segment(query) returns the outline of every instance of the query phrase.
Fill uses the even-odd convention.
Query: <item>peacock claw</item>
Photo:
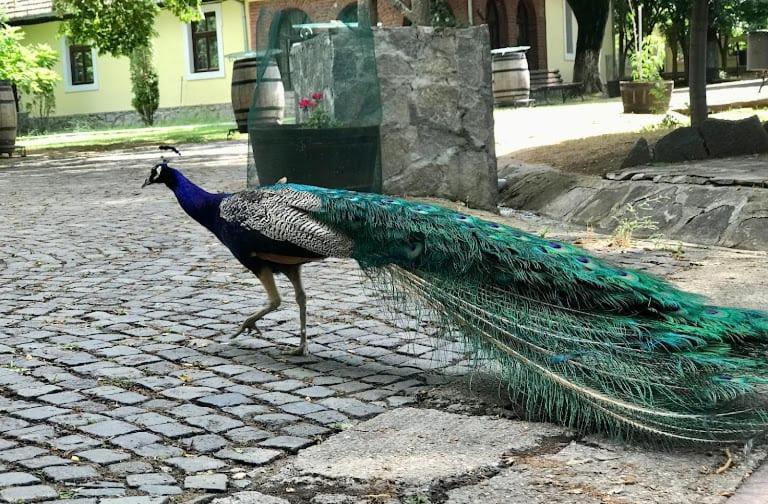
[[[249,333],[252,331],[259,335],[262,334],[260,329],[256,326],[255,321],[251,322],[247,321],[242,324],[238,330],[230,339],[230,341],[233,340],[245,332]]]

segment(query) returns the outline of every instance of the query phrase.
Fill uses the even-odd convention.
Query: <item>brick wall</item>
[[[545,0],[474,0],[474,9],[473,18],[474,24],[485,24],[486,20],[488,3],[495,1],[501,20],[506,19],[506,23],[501,28],[503,46],[517,45],[518,35],[517,15],[520,2],[525,2],[531,19],[529,29],[531,33],[532,47],[528,55],[530,68],[547,68],[546,53]],[[356,0],[267,0],[249,3],[252,39],[263,43],[268,31],[268,23],[262,20],[263,26],[259,26],[259,13],[263,7],[275,12],[290,8],[303,10],[313,21],[325,21],[337,18],[340,11]],[[391,4],[388,0],[376,0],[377,21],[389,26],[402,26],[404,21],[403,16]],[[448,0],[458,19],[466,23],[468,19],[466,0]]]

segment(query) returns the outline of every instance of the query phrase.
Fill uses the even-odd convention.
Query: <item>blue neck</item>
[[[214,227],[219,215],[218,207],[223,198],[228,194],[213,194],[204,190],[190,181],[181,172],[169,167],[163,170],[169,170],[170,174],[166,174],[166,184],[174,193],[180,205],[185,212],[196,221],[210,230],[214,232]]]

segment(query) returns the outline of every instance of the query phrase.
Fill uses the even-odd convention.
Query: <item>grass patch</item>
[[[26,146],[29,152],[66,150],[83,151],[93,151],[161,144],[202,143],[225,140],[228,132],[235,125],[230,122],[220,122],[216,123],[172,126],[84,131],[35,136],[26,136],[17,138],[17,144]],[[232,138],[240,138],[239,134],[235,133]]]

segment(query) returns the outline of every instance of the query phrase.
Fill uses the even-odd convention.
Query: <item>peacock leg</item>
[[[300,265],[295,266],[297,267],[286,270],[286,275],[292,284],[295,292],[295,298],[299,307],[300,321],[300,344],[298,348],[291,352],[293,355],[307,355],[306,315],[306,295],[302,284],[300,270]]]
[[[245,331],[252,330],[259,331],[255,324],[262,318],[269,313],[277,309],[280,305],[281,301],[279,293],[275,284],[274,276],[272,270],[268,268],[263,268],[257,276],[261,282],[268,296],[268,302],[265,307],[245,320],[241,325],[239,329],[230,339],[234,339]]]

